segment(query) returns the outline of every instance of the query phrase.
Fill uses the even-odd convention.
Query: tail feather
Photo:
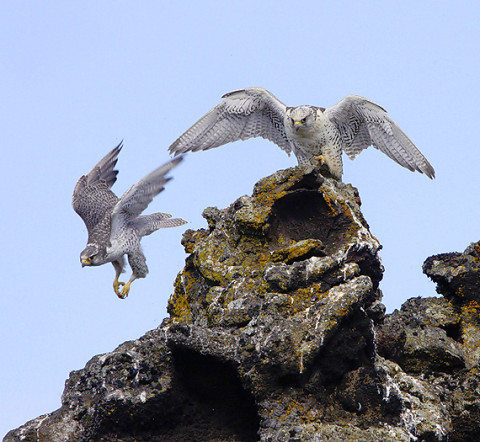
[[[159,229],[164,228],[176,227],[187,223],[188,222],[180,218],[171,218],[171,214],[159,213],[148,215],[138,217],[135,221],[135,226],[138,230],[141,236],[145,236],[149,235]]]

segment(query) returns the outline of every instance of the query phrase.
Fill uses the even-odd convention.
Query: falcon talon
[[[124,286],[126,284],[117,280],[119,279],[116,278],[113,284],[115,294],[116,293],[120,298],[120,293],[119,288]]]
[[[125,299],[128,295],[130,290],[130,286],[131,282],[128,282],[124,287],[122,290],[122,291],[119,296],[121,299]]]
[[[184,159],[179,157],[169,161],[155,170],[132,186],[119,199],[110,189],[116,181],[118,172],[115,168],[123,143],[121,143],[96,164],[90,172],[79,179],[74,190],[72,204],[74,209],[85,223],[88,233],[88,244],[79,256],[82,266],[99,266],[111,261],[116,273],[113,285],[114,291],[119,298],[123,299],[128,295],[131,283],[136,279],[146,277],[148,270],[145,257],[140,247],[140,242],[143,236],[149,235],[158,229],[179,226],[187,223],[181,218],[171,218],[171,214],[157,213],[149,215],[141,215],[156,195],[160,193],[170,178],[165,176]],[[125,254],[132,270],[132,275],[128,283],[119,282],[118,278],[125,268]]]
[[[315,164],[315,158],[320,155],[324,157],[325,161],[334,179],[341,180],[343,173],[342,150],[352,161],[363,150],[372,145],[402,166],[410,170],[426,174],[432,180],[435,176],[434,169],[425,157],[408,137],[390,117],[385,109],[373,102],[357,95],[349,95],[333,106],[326,108],[306,105],[295,107],[288,107],[265,88],[253,87],[227,93],[222,97],[222,101],[194,124],[169,147],[169,153],[177,155],[186,152],[211,149],[231,142],[257,137],[263,137],[275,143],[289,155],[293,152],[297,158],[299,164]]]
[[[117,293],[118,298],[121,299],[125,299],[128,295],[128,293],[124,294],[123,291],[121,293]]]

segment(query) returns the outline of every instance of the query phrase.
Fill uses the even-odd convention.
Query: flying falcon
[[[109,153],[86,175],[82,176],[78,181],[73,194],[73,208],[84,221],[88,232],[88,238],[87,245],[80,255],[82,266],[97,266],[110,262],[114,265],[116,275],[113,285],[116,295],[123,299],[128,295],[131,283],[138,278],[144,278],[148,272],[146,260],[140,246],[141,238],[152,233],[158,229],[179,226],[187,222],[177,217],[172,219],[170,214],[162,213],[156,213],[142,216],[141,214],[157,194],[164,190],[164,185],[171,179],[164,176],[181,161],[182,157],[175,158],[157,169],[128,189],[120,199],[110,190],[117,178],[118,171],[113,169],[117,162],[117,157],[122,147],[121,143]],[[128,260],[133,273],[127,284],[118,281],[120,274],[124,272],[125,262],[124,255],[128,255]]]
[[[268,91],[262,88],[248,88],[224,94],[222,101],[192,126],[170,146],[169,152],[177,155],[185,152],[205,150],[238,140],[244,140],[254,137],[263,137],[275,143],[289,154],[293,151],[297,158],[299,164],[325,162],[334,177],[340,180],[343,174],[342,149],[352,161],[363,150],[372,145],[409,170],[426,174],[432,180],[435,175],[435,171],[428,161],[408,137],[389,116],[384,108],[366,99],[356,95],[349,95],[335,105],[327,109],[308,105],[288,107]]]

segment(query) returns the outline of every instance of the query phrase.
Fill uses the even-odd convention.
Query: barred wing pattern
[[[255,137],[262,137],[273,142],[290,155],[292,147],[285,133],[284,118],[286,106],[272,94],[263,88],[249,88],[224,94],[222,101],[192,126],[170,146],[169,152],[176,155],[191,151],[206,150],[239,140],[244,140]]]
[[[111,218],[112,228],[111,236],[114,236],[123,227],[140,215],[152,201],[154,197],[164,190],[164,186],[171,178],[164,176],[184,159],[181,157],[177,157],[161,166],[142,179],[134,185],[130,187],[120,199],[113,209]]]
[[[114,169],[118,159],[118,155],[124,143],[122,142],[103,158],[97,164],[88,174],[81,177],[78,181],[74,190],[72,204],[75,211],[83,220],[89,233],[104,217],[106,213],[112,210],[118,200],[114,193],[110,190],[117,178],[118,171]]]
[[[172,214],[160,213],[154,213],[154,214],[142,216],[137,217],[133,222],[133,225],[138,229],[140,237],[146,236],[161,228],[165,228],[176,227],[187,223],[186,221],[180,218],[171,218]]]
[[[364,98],[354,95],[349,95],[337,104],[325,110],[325,114],[329,120],[335,124],[343,140],[343,149],[352,161],[363,150],[372,145],[384,153],[399,164],[412,171],[418,171],[425,174],[432,180],[435,176],[435,171],[429,162],[408,137],[388,115],[384,108]]]

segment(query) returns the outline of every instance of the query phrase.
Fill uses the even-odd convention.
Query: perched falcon
[[[238,140],[244,140],[254,137],[262,137],[272,141],[289,154],[293,151],[300,164],[306,163],[325,162],[335,178],[341,179],[343,173],[342,150],[353,160],[363,150],[372,145],[409,170],[423,173],[433,180],[435,171],[428,161],[408,137],[380,106],[360,96],[350,95],[328,109],[306,105],[289,108],[268,91],[262,88],[249,88],[224,94],[222,101],[191,127],[170,146],[169,152],[176,155],[190,151],[205,150]]]
[[[141,238],[152,233],[158,229],[179,226],[187,223],[183,219],[177,218],[172,219],[170,214],[162,213],[156,213],[149,215],[141,215],[155,196],[164,190],[164,185],[171,179],[164,176],[181,161],[182,157],[175,158],[157,169],[128,189],[120,199],[110,190],[116,180],[118,171],[113,169],[117,162],[117,157],[122,147],[121,143],[109,153],[86,175],[82,176],[77,182],[73,195],[73,207],[86,224],[88,235],[87,247],[79,254],[82,266],[98,266],[111,261],[115,269],[116,275],[113,285],[115,293],[122,299],[128,295],[131,283],[138,278],[144,278],[148,272],[146,260],[140,246]],[[124,255],[128,255],[128,260],[133,273],[127,284],[118,281],[120,274],[124,272],[125,262]]]

